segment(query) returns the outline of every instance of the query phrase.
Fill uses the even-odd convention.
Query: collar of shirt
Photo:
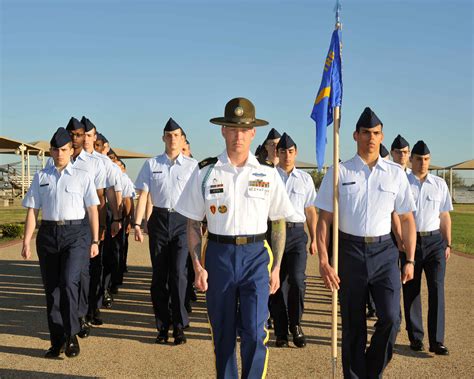
[[[235,167],[231,162],[229,158],[226,150],[218,156],[218,162],[216,162],[216,166],[228,166]],[[247,160],[244,165],[244,167],[256,167],[256,168],[260,167],[260,164],[255,156],[250,152],[249,153]]]
[[[53,160],[53,164],[49,166],[48,166],[44,169],[45,171],[46,172],[50,174],[54,174],[59,177],[62,175],[62,172],[66,172],[68,175],[72,175],[73,171],[73,165],[71,160],[62,171],[61,173],[57,170]]]
[[[371,171],[369,167],[365,161],[361,158],[359,154],[356,154],[353,159],[354,164],[357,171],[360,171],[366,168],[370,171]],[[379,156],[375,165],[374,168],[379,168],[383,170],[384,171],[388,171],[387,165],[386,161]]]
[[[182,165],[184,158],[184,157],[181,152],[179,154],[175,160],[174,163],[168,156],[165,151],[163,154],[157,156],[156,159],[159,163],[165,163],[172,167],[173,164],[177,164]]]

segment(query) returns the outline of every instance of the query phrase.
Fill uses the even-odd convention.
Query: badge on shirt
[[[219,212],[222,214],[226,213],[227,211],[227,207],[224,205],[222,205],[218,207]]]
[[[214,214],[216,213],[216,207],[215,205],[211,205],[210,208],[211,213]]]
[[[209,192],[210,194],[223,193],[224,191],[224,187],[222,183],[216,183],[218,184],[213,184],[210,186],[210,190]]]
[[[41,187],[49,186],[49,183],[43,183],[45,184],[40,184],[40,188]]]
[[[160,174],[164,171],[153,171],[153,174]]]
[[[345,186],[357,184],[356,183],[355,181],[351,181],[353,182],[348,182],[342,183],[342,186]]]
[[[256,179],[258,180],[249,181],[248,185],[250,186],[248,187],[268,188],[269,188],[270,183],[268,182],[264,182],[264,181],[260,179]]]
[[[267,175],[264,173],[252,173],[253,176],[261,177],[265,177]]]

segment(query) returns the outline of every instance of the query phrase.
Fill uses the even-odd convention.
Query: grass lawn
[[[12,205],[14,206],[0,208],[0,224],[13,223],[21,222],[22,224],[25,220],[26,214],[26,209],[24,208],[20,205]]]
[[[455,204],[453,213],[451,211],[452,225],[452,244],[454,250],[474,255],[474,204]]]

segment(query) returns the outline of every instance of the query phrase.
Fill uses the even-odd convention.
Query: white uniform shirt
[[[106,173],[106,188],[114,187],[115,192],[120,192],[123,190],[121,181],[122,173],[119,167],[115,164],[112,161],[109,157],[103,154],[98,153],[97,151],[93,151],[92,155],[100,159],[104,165]]]
[[[186,184],[197,164],[197,160],[185,156],[180,153],[176,159],[174,164],[165,153],[147,160],[140,171],[135,182],[136,189],[146,191],[150,193],[153,206],[163,208],[174,208]]]
[[[54,166],[50,166],[36,173],[32,183],[22,203],[25,208],[42,209],[42,219],[52,221],[77,220],[85,218],[86,207],[100,204],[92,178],[88,173],[82,170],[73,168],[72,163],[69,163],[60,174]]]
[[[398,164],[379,158],[371,171],[358,154],[351,159],[339,165],[339,231],[358,236],[379,236],[388,234],[391,230],[391,213],[395,210],[399,215],[416,210],[415,205],[406,174]],[[330,168],[324,178],[318,193],[316,201],[316,207],[329,212],[333,212],[333,168]]]
[[[414,213],[417,232],[426,232],[438,230],[440,226],[440,220],[439,216],[441,212],[447,212],[453,210],[451,199],[446,182],[442,178],[429,174],[427,176],[423,184],[412,172],[408,177],[408,178],[413,196],[415,200],[417,210]]]
[[[135,189],[133,181],[132,181],[126,173],[122,173],[122,179],[121,179],[123,187],[122,193],[122,197],[125,198],[134,198],[135,196]]]
[[[285,184],[287,193],[295,210],[294,214],[286,219],[287,222],[302,223],[306,222],[305,208],[314,207],[316,199],[316,193],[313,180],[309,174],[301,170],[294,168],[289,175],[282,168],[276,167],[280,176]]]
[[[106,172],[105,167],[101,159],[83,150],[81,152],[72,163],[73,168],[82,170],[88,172],[92,176],[96,189],[102,189],[106,188]],[[51,156],[47,162],[45,167],[54,166],[54,161]]]
[[[287,218],[295,212],[276,169],[259,163],[255,156],[250,153],[247,161],[243,167],[236,167],[232,165],[225,151],[219,156],[214,168],[209,165],[202,168],[196,167],[183,192],[176,206],[176,210],[183,215],[194,220],[201,221],[206,217],[209,231],[215,234],[232,236],[261,234],[267,232],[267,219],[274,220]],[[204,184],[204,194],[203,189],[204,179],[211,168],[210,174]]]

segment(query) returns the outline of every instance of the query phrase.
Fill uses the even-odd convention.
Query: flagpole
[[[339,214],[339,198],[338,194],[339,172],[339,140],[340,118],[340,106],[334,107],[333,138],[333,222],[332,245],[332,266],[337,276],[338,273],[338,247]],[[335,379],[337,370],[338,344],[338,290],[334,289],[332,292],[332,325],[331,336],[332,358],[332,378]],[[336,7],[336,29],[341,29],[341,25],[339,16],[340,4],[338,0]]]
[[[340,116],[340,107],[338,106],[334,108],[333,147],[333,189],[334,193],[333,198],[333,222],[332,245],[332,267],[338,275],[338,252],[339,208],[338,194],[339,172],[339,138]],[[332,377],[336,378],[337,361],[338,351],[337,352],[338,344],[338,292],[335,288],[332,293],[332,331],[331,335],[332,357]]]

